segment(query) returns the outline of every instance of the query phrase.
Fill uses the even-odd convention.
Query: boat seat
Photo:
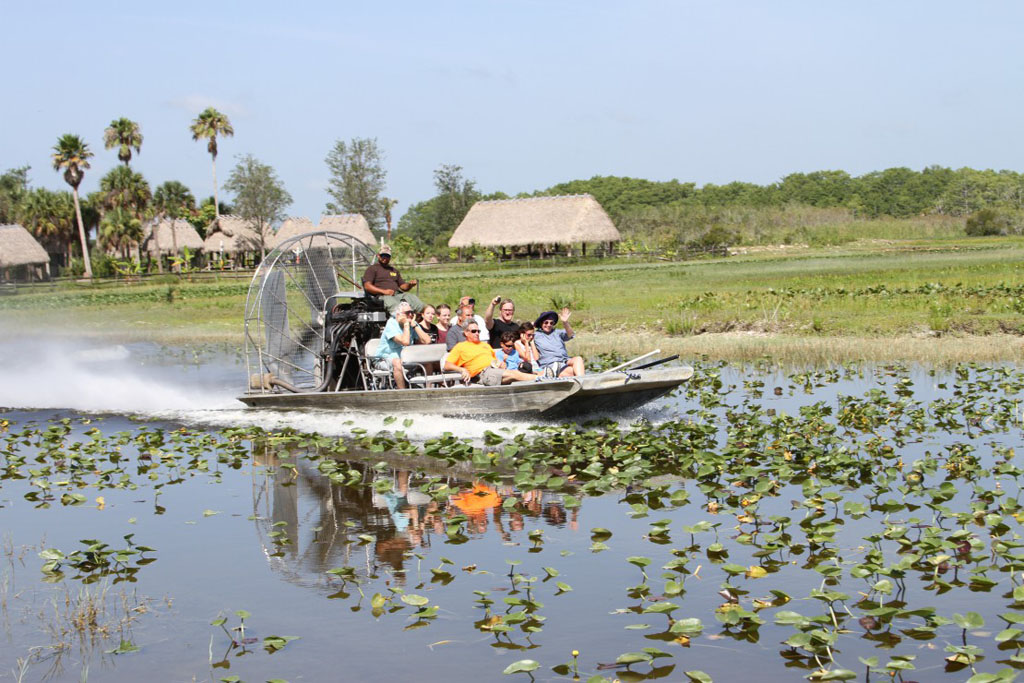
[[[393,372],[389,369],[383,370],[378,368],[374,365],[376,352],[380,344],[380,338],[374,338],[367,341],[364,350],[363,358],[364,366],[364,387],[371,390],[378,389],[390,389],[394,388],[394,377]]]
[[[447,354],[446,344],[414,344],[403,348],[401,356],[408,386],[417,387],[436,385],[451,386],[461,381],[461,373],[443,371],[429,374],[426,365],[435,363],[440,369],[442,360]],[[420,374],[409,374],[410,369],[418,369]]]

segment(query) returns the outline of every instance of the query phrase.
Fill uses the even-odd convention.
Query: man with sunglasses
[[[369,294],[380,295],[387,310],[393,311],[400,301],[407,301],[414,312],[421,312],[424,307],[423,302],[414,294],[409,291],[418,284],[418,280],[405,281],[397,269],[391,266],[391,248],[387,245],[382,245],[378,253],[377,262],[367,268],[362,278],[364,291]]]
[[[475,320],[470,319],[463,330],[466,340],[459,343],[448,353],[445,363],[445,370],[451,372],[460,372],[465,383],[476,382],[488,386],[496,386],[502,384],[508,384],[514,381],[535,381],[537,377],[519,371],[494,367],[496,360],[495,352],[488,343],[480,341],[481,327]]]

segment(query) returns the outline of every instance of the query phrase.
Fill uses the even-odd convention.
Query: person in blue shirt
[[[402,348],[411,344],[412,306],[406,301],[400,301],[395,308],[393,316],[386,322],[374,359],[375,367],[382,370],[392,370],[396,386],[400,389],[406,388],[403,367],[400,356]]]
[[[507,331],[501,334],[499,348],[495,351],[496,359],[499,363],[501,367],[510,370],[521,370],[521,360],[515,347],[516,334],[510,331]]]
[[[583,358],[579,356],[569,357],[564,343],[574,338],[574,333],[569,323],[570,311],[566,306],[559,315],[552,311],[543,312],[535,322],[536,331],[534,342],[539,353],[538,367],[543,370],[546,377],[564,377],[581,376],[585,374],[585,368]],[[555,330],[558,319],[562,321],[564,330]]]

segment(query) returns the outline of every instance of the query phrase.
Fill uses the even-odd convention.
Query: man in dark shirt
[[[513,332],[518,339],[519,325],[513,321],[515,310],[515,303],[509,299],[502,300],[499,295],[491,301],[485,312],[484,318],[485,324],[490,333],[489,344],[496,349],[500,348],[503,332]],[[499,306],[499,317],[494,319],[493,314],[495,306]]]
[[[378,254],[377,262],[368,267],[363,276],[363,289],[367,293],[381,296],[386,307],[389,311],[394,310],[400,301],[407,301],[415,312],[421,312],[425,304],[415,295],[408,291],[418,284],[418,280],[414,279],[407,282],[402,278],[398,270],[391,266],[391,250],[389,246],[382,245]]]

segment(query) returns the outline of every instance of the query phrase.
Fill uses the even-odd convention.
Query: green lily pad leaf
[[[118,647],[104,652],[107,654],[124,654],[139,651],[139,647],[135,645],[130,641],[122,638]]]
[[[251,615],[252,614],[245,610],[236,610],[235,615],[244,620],[245,619],[250,617]]]
[[[820,676],[814,678],[814,680],[826,681],[843,680],[851,680],[856,679],[858,675],[854,672],[847,669],[835,669],[824,673]]]
[[[289,642],[298,638],[297,636],[281,636],[272,635],[263,639],[263,646],[266,651],[270,653],[276,652],[284,648],[287,644]]]
[[[539,668],[540,664],[537,661],[529,659],[525,659],[514,662],[504,669],[503,674],[511,674],[527,672],[531,672]]]
[[[429,602],[428,598],[415,594],[401,595],[401,601],[411,606],[420,607],[425,605]]]
[[[663,602],[658,602],[643,609],[643,613],[653,613],[658,614],[669,613],[679,608],[678,605],[670,601],[661,601]]]
[[[373,595],[371,599],[371,606],[374,608],[378,608],[382,607],[386,604],[387,600],[382,594],[378,592]]]
[[[651,647],[641,649],[648,654],[653,658],[670,657],[674,656],[669,653],[663,651],[657,648]]]
[[[727,563],[721,566],[722,570],[731,575],[737,575],[746,573],[747,569],[746,567],[733,563]]]
[[[568,592],[573,590],[569,584],[562,582],[556,582],[556,586],[560,592]]]
[[[697,683],[713,683],[713,679],[706,673],[700,670],[693,670],[684,672],[689,679]]]
[[[654,658],[649,654],[645,652],[629,652],[619,655],[616,659],[616,663],[628,665],[641,662],[650,662]]]
[[[1003,630],[995,636],[995,642],[1000,643],[1017,639],[1024,631],[1016,628],[1009,628]]]
[[[560,572],[556,569],[551,567],[543,567],[544,571],[546,572],[549,577],[555,577],[559,576]]]
[[[690,636],[700,634],[703,629],[702,621],[698,618],[687,618],[677,620],[671,625],[670,632],[677,634]]]
[[[221,511],[217,511],[209,509],[205,509],[202,513],[204,517],[215,516],[213,515],[221,514]]]
[[[640,624],[631,624],[624,627],[625,630],[645,630],[651,628],[651,624],[642,623]]]
[[[642,568],[650,565],[651,561],[650,558],[639,556],[632,556],[626,558],[629,563]]]
[[[972,629],[984,627],[984,620],[981,615],[975,612],[969,612],[964,615],[958,614],[953,614],[953,622],[959,627],[963,629]]]

